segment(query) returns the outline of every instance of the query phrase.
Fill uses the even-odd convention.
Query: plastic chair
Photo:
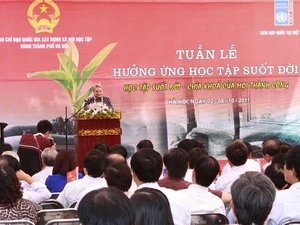
[[[79,218],[74,218],[72,219],[57,219],[51,220],[44,225],[80,225]]]
[[[51,199],[57,199],[60,193],[61,192],[56,192],[52,193],[52,194],[50,198]]]
[[[32,221],[24,219],[19,219],[21,220],[4,220],[0,221],[0,225],[35,225]]]
[[[224,215],[219,213],[209,213],[205,214],[191,214],[191,225],[218,225],[229,224],[228,218]]]
[[[66,208],[62,209],[48,209],[42,210],[37,212],[37,221],[36,225],[44,225],[48,222],[52,220],[59,219],[73,219],[77,218],[77,210],[73,208]]]
[[[300,220],[292,220],[285,222],[280,225],[295,225],[293,224],[297,225],[300,224]]]
[[[61,203],[54,199],[51,199],[44,201],[39,204],[39,207],[40,205],[42,210],[45,209],[60,209],[64,208],[62,204]]]

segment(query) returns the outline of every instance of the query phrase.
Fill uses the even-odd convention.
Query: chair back
[[[45,224],[48,225],[80,225],[79,218],[75,218],[71,219],[57,219],[51,220]]]
[[[37,221],[36,225],[44,225],[48,222],[55,219],[72,219],[77,218],[77,210],[73,208],[64,208],[62,209],[49,209],[41,210],[37,212]]]
[[[51,199],[57,199],[60,193],[61,192],[56,192],[52,193],[52,194],[50,198]]]
[[[0,225],[35,225],[32,221],[24,219],[19,219],[21,220],[2,220],[0,221]]]
[[[48,199],[48,200],[41,202],[39,205],[41,209],[60,209],[64,208],[62,204],[56,200],[54,199]]]
[[[229,224],[228,218],[224,215],[219,213],[208,213],[206,214],[192,214],[191,217],[191,225],[220,225]]]
[[[286,222],[285,222],[280,225],[299,225],[300,224],[300,220],[291,220]]]

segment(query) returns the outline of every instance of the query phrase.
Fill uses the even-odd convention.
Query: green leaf
[[[83,86],[93,73],[100,65],[108,55],[114,48],[117,44],[118,43],[111,43],[101,50],[89,63],[82,71],[81,75],[82,81],[80,89]]]
[[[71,58],[66,55],[62,53],[58,53],[58,58],[62,67],[64,71],[71,74],[73,78],[73,86],[74,92],[80,81],[80,76],[78,72],[77,66],[74,63]]]
[[[72,97],[69,92],[70,86],[71,88],[73,81],[72,83],[73,78],[70,74],[64,71],[57,70],[54,70],[50,71],[41,71],[33,73],[28,73],[27,76],[29,78],[39,76],[47,78],[56,82],[63,88],[70,100],[72,99]]]
[[[74,112],[76,112],[80,109],[83,104],[84,100],[88,98],[87,97],[91,94],[93,88],[91,88],[83,94],[80,98],[78,98],[76,102],[75,101],[73,105],[74,109]]]
[[[79,53],[77,48],[74,42],[68,42],[68,48],[65,49],[64,54],[71,58],[74,63],[78,69],[79,61]]]

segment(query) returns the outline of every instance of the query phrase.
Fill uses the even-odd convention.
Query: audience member
[[[285,152],[286,154],[288,150],[291,149],[292,146],[288,143],[286,142],[279,142],[279,144],[281,152],[285,154]]]
[[[62,191],[59,195],[57,199],[65,208],[69,208],[72,205],[77,202],[82,198],[84,193],[88,190],[90,191],[98,188],[107,187],[107,182],[103,177],[103,173],[105,165],[105,154],[96,150],[91,150],[84,155],[83,162],[83,168],[85,176],[81,179],[69,182],[66,185]]]
[[[21,170],[21,166],[18,160],[15,158],[9,155],[4,155],[0,156],[0,165],[6,165],[12,168],[15,172],[18,179],[23,187],[23,199],[27,199],[36,204],[38,204],[44,201],[49,199],[51,196],[51,194],[44,184],[33,179],[32,177]]]
[[[133,225],[135,219],[133,206],[129,198],[121,191],[113,187],[108,188],[103,188],[96,190],[94,190],[85,195],[79,204],[77,213],[81,224],[84,225],[98,225],[102,224],[109,225]]]
[[[247,172],[243,174],[233,183],[231,187],[232,199],[232,208],[237,219],[237,224],[248,225],[263,225],[272,208],[272,206],[276,193],[275,187],[271,180],[260,172],[255,172]]]
[[[127,195],[131,194],[129,193],[127,193],[131,186],[133,181],[131,171],[128,165],[124,163],[111,163],[106,169],[104,175],[107,182],[108,187],[115,187],[122,191]]]
[[[94,149],[97,149],[102,152],[106,155],[110,153],[110,151],[109,146],[101,142],[99,142],[94,145]]]
[[[43,183],[45,183],[46,180],[49,175],[52,175],[53,168],[55,159],[58,153],[55,149],[51,148],[45,148],[43,152],[41,153],[42,163],[42,170],[32,176],[34,179]]]
[[[167,197],[170,203],[174,224],[179,225],[190,225],[191,221],[191,217],[189,207],[185,199],[180,196],[176,191],[169,189],[160,187],[157,182],[162,172],[163,163],[161,155],[153,149],[149,148],[143,148],[136,152],[132,157],[131,162],[131,166],[133,173],[133,178],[137,186],[137,190],[146,187],[157,189],[161,190]]]
[[[64,188],[67,182],[67,173],[75,169],[78,167],[76,152],[73,150],[64,150],[59,152],[55,159],[55,160],[52,173],[53,175],[48,176],[48,177],[45,182],[45,183],[47,187],[52,193],[55,192],[61,192]],[[78,177],[80,180],[83,176],[79,172]]]
[[[188,188],[188,187],[191,183],[184,180],[184,178],[186,174],[188,166],[188,161],[189,157],[187,152],[184,150],[180,148],[171,148],[163,157],[163,162],[167,169],[167,175],[163,178],[158,181],[159,186],[172,189],[176,191],[179,190]]]
[[[15,172],[12,168],[7,165],[0,165],[0,184],[1,182],[0,189],[0,220],[15,220],[26,219],[36,223],[37,221],[36,209],[34,203],[29,200],[23,198],[22,199],[23,195],[20,184]]]
[[[123,145],[117,144],[116,144],[112,146],[111,145],[110,152],[112,154],[114,153],[122,155],[125,159],[127,159],[128,153],[127,154],[127,150]]]
[[[190,205],[190,209],[191,213],[209,213],[213,212],[216,213],[220,213],[226,215],[224,203],[220,198],[209,192],[208,188],[215,179],[220,171],[220,167],[218,161],[214,157],[210,156],[201,156],[197,161],[194,166],[193,179],[193,183],[185,190],[181,190],[177,192],[187,200],[189,205]]]
[[[188,153],[191,149],[199,147],[202,148],[204,148],[203,144],[200,141],[188,139],[184,139],[180,141],[177,146],[178,148],[182,148],[183,149]]]
[[[133,205],[135,213],[135,225],[174,225],[171,211],[170,206],[168,199],[164,193],[157,189],[149,188],[141,188],[132,195],[130,199]]]
[[[217,190],[224,191],[228,193],[230,193],[230,189],[231,185],[242,173],[246,172],[248,168],[247,167],[245,163],[246,163],[248,156],[248,151],[246,145],[239,140],[235,140],[228,144],[226,148],[226,156],[228,160],[230,166],[232,167],[231,170],[224,174],[219,177],[216,182],[215,186]]]
[[[267,225],[272,224],[270,225],[277,224],[279,225],[290,220],[296,220],[294,219],[300,220],[300,213],[299,215],[300,209],[300,145],[296,145],[289,150],[285,155],[284,177],[287,182],[292,185],[287,189],[278,191],[271,211],[266,222]]]
[[[289,187],[289,184],[285,181],[284,174],[284,164],[278,163],[276,163],[272,162],[271,165],[268,166],[265,171],[265,175],[270,178],[270,179],[274,184],[277,190],[281,190],[285,189]]]
[[[20,161],[20,159],[16,152],[12,151],[6,151],[1,154],[3,155],[9,155],[15,158],[15,160],[16,158],[19,163]]]
[[[255,160],[252,157],[253,150],[251,144],[248,142],[243,140],[239,140],[242,142],[246,145],[248,152],[248,156],[247,160],[245,164],[247,167],[248,168],[247,171],[254,171],[261,172],[261,167],[260,163],[259,163]],[[231,167],[228,162],[227,162],[223,168],[221,172],[221,176],[222,175],[231,170]]]
[[[263,157],[267,163],[263,165],[262,170],[263,173],[268,166],[271,164],[273,158],[276,154],[280,153],[280,147],[278,141],[273,139],[269,139],[264,141],[263,140],[262,147],[262,151]]]
[[[208,155],[208,153],[205,149],[204,147],[198,147],[191,149],[188,153],[189,158],[188,169],[186,175],[184,179],[189,182],[192,182],[192,176],[194,167],[196,162],[198,158],[204,156],[204,155]]]
[[[150,140],[146,139],[140,141],[139,142],[136,147],[137,151],[144,148],[149,148],[153,149],[154,148],[153,144]]]
[[[0,143],[0,156],[3,152],[8,151],[13,151],[13,146],[12,148],[11,144],[7,143]]]
[[[20,162],[22,167],[22,170],[32,176],[33,175],[41,170],[42,166],[41,153],[45,148],[49,147],[56,148],[51,135],[52,129],[53,127],[50,121],[46,120],[40,120],[37,125],[37,133],[33,135],[29,133],[24,134],[21,138],[19,143],[18,154],[20,158]]]

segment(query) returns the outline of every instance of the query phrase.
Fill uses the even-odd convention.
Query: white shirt
[[[57,199],[62,205],[66,208],[70,207],[73,203],[78,202],[87,192],[87,190],[91,191],[95,189],[104,188],[102,187],[107,187],[107,183],[105,179],[100,177],[95,178],[87,175],[86,175],[81,179],[77,180],[67,183],[63,190],[59,195]]]
[[[184,180],[185,180],[192,183],[193,182],[192,179],[193,169],[188,169],[184,178]]]
[[[248,169],[246,170],[249,171],[255,171],[260,172],[262,171],[261,166],[256,160],[252,159],[247,159],[246,163],[245,163]],[[221,174],[222,175],[226,173],[231,170],[231,167],[228,162],[227,162],[223,168]]]
[[[186,199],[187,199],[188,203],[189,204],[191,213],[220,213],[224,215],[226,215],[224,203],[223,202],[220,198],[208,191],[208,188],[197,184],[191,184],[187,189],[176,191],[181,195]]]
[[[165,194],[169,201],[172,214],[174,223],[174,225],[190,225],[191,223],[191,217],[190,208],[187,201],[181,196],[178,192],[171,189],[165,188],[160,187],[157,182],[153,183],[144,183],[137,187],[137,189],[146,188],[144,187],[150,188],[157,189],[161,191]]]
[[[26,185],[26,189],[23,189],[23,198],[27,199],[31,201],[36,204],[38,204],[44,201],[49,199],[51,196],[51,192],[47,189],[46,185],[38,181],[36,181],[31,184],[32,185]]]
[[[231,186],[234,181],[239,178],[240,175],[246,172],[248,168],[246,165],[247,164],[244,164],[240,166],[233,166],[230,171],[220,176],[217,180],[215,184],[216,190],[225,191],[223,192],[231,193]]]
[[[51,166],[46,166],[44,169],[37,173],[32,176],[35,180],[39,181],[45,184],[45,182],[48,176],[51,175],[52,175],[52,173],[53,167]]]
[[[267,225],[279,225],[287,221],[292,220],[296,220],[294,219],[300,220],[300,182],[296,182],[298,183],[293,184],[289,189],[277,191],[276,194],[275,201],[274,201],[272,209],[265,223]]]

